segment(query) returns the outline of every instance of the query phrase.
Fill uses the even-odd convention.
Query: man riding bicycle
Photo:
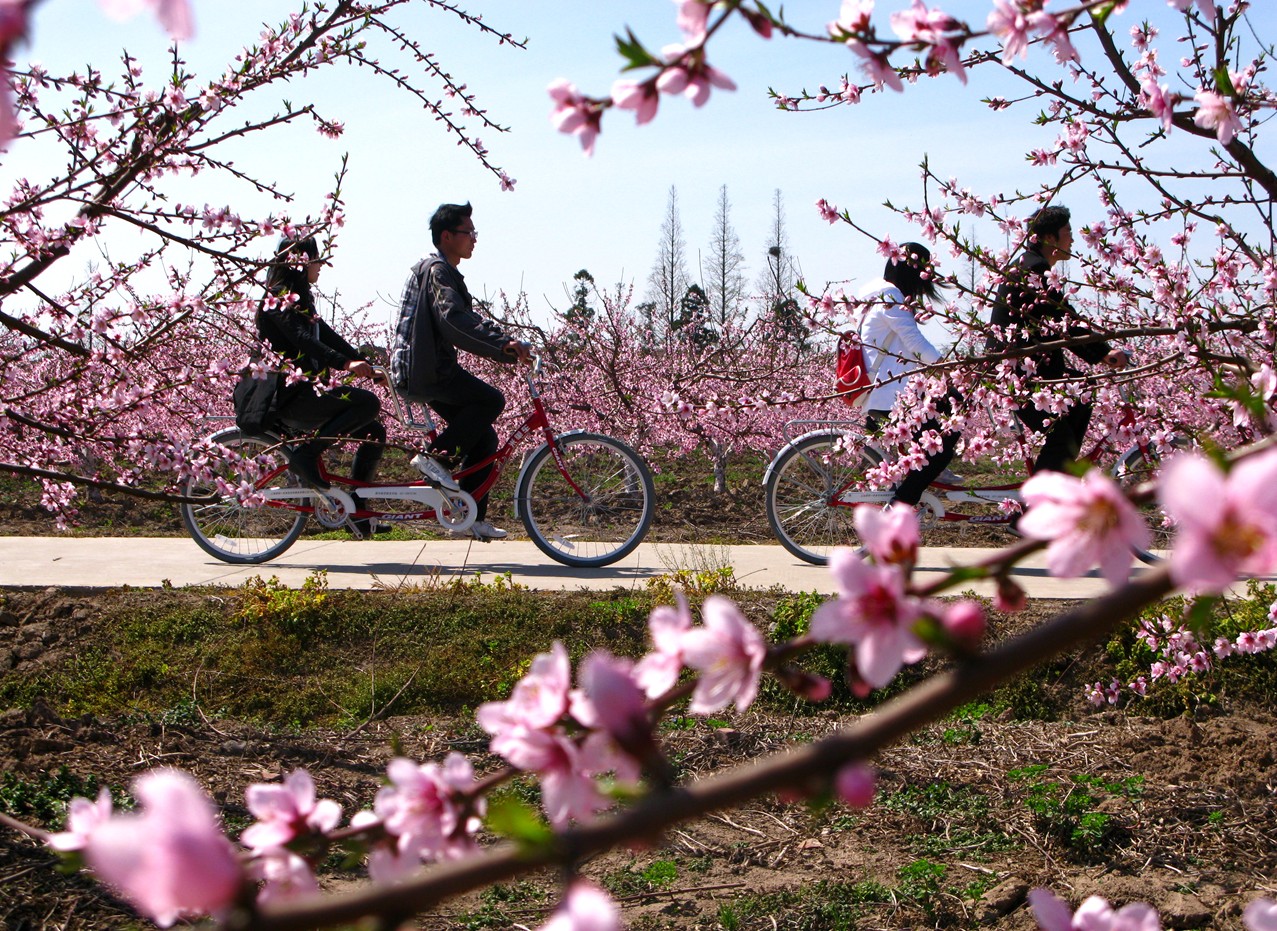
[[[473,254],[478,234],[472,219],[472,206],[468,204],[442,204],[430,219],[431,238],[438,252],[415,264],[404,288],[391,359],[392,381],[409,402],[425,403],[446,421],[446,426],[427,451],[412,461],[425,474],[446,487],[456,487],[449,467],[464,467],[484,460],[498,450],[498,438],[494,426],[506,403],[501,391],[460,367],[457,348],[503,363],[531,363],[531,348],[475,312],[473,299],[457,266]],[[481,541],[505,538],[509,534],[486,521],[487,495],[477,499],[477,518],[470,532]],[[461,488],[472,493],[484,483],[491,465],[464,477]]]
[[[1023,253],[1005,273],[990,320],[993,330],[986,343],[990,353],[1010,348],[1028,347],[1065,338],[1094,336],[1060,290],[1050,285],[1047,277],[1052,267],[1071,256],[1073,240],[1070,211],[1064,206],[1047,206],[1037,211],[1028,221],[1029,238]],[[1058,416],[1029,404],[1017,408],[1016,417],[1029,429],[1044,436],[1044,444],[1030,470],[1032,474],[1045,470],[1062,471],[1079,453],[1092,416],[1092,404],[1079,401]],[[1081,372],[1067,365],[1062,347],[1053,347],[1029,356],[1035,363],[1034,378],[1049,381],[1083,377]],[[1068,347],[1070,351],[1085,361],[1121,368],[1129,364],[1128,354],[1101,340]]]

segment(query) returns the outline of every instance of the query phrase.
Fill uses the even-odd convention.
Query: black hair
[[[924,246],[915,242],[905,242],[900,247],[907,257],[902,260],[888,259],[883,274],[884,279],[898,287],[906,297],[914,297],[931,300],[936,298],[938,289],[934,277],[935,273],[931,265],[931,252]]]
[[[433,243],[437,248],[440,244],[442,233],[446,231],[454,231],[459,223],[463,220],[471,217],[473,210],[472,205],[468,202],[463,205],[453,204],[443,204],[438,207],[430,219],[430,228]]]
[[[1045,236],[1057,236],[1062,229],[1071,223],[1071,215],[1068,207],[1052,205],[1044,207],[1035,212],[1027,221],[1028,232],[1040,242],[1041,238]]]
[[[285,236],[279,242],[267,273],[266,284],[268,291],[275,293],[285,291],[298,294],[309,299],[311,289],[304,265],[297,260],[304,255],[308,262],[319,258],[319,250],[316,239],[312,236],[293,238]]]

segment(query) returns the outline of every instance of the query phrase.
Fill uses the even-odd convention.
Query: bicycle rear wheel
[[[603,435],[580,433],[557,438],[559,464],[550,446],[542,447],[524,467],[517,486],[516,504],[530,539],[548,556],[566,565],[578,567],[601,567],[618,561],[638,546],[648,532],[654,511],[654,487],[648,466],[637,453],[621,441]]]
[[[799,437],[783,448],[769,467],[765,491],[767,517],[777,539],[790,553],[803,560],[818,565],[826,565],[833,548],[841,546],[861,547],[861,542],[854,528],[853,511],[860,504],[884,505],[890,498],[890,490],[872,491],[866,487],[865,473],[880,464],[881,457],[864,438],[854,434],[830,431]]]
[[[233,489],[245,481],[258,490],[289,487],[297,484],[288,472],[286,457],[276,437],[246,435],[234,428],[214,435],[210,440],[227,448],[234,455],[216,471],[188,482],[184,492],[191,496],[216,496],[207,504],[181,504],[182,519],[190,535],[204,551],[225,562],[235,564],[255,564],[267,561],[285,552],[302,533],[307,517],[306,513],[275,503],[245,507],[234,496],[219,494],[219,479]]]
[[[1119,485],[1128,490],[1157,478],[1161,467],[1161,456],[1153,446],[1135,446],[1126,452],[1112,469],[1112,475]],[[1135,555],[1142,561],[1149,564],[1160,562],[1169,551],[1174,531],[1173,524],[1161,508],[1157,500],[1153,499],[1137,506],[1151,533],[1151,540],[1148,549],[1134,549]]]

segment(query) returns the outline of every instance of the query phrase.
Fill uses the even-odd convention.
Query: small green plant
[[[94,777],[83,778],[73,773],[64,765],[55,772],[31,781],[24,780],[11,772],[5,772],[0,778],[0,810],[18,819],[60,829],[65,820],[67,802],[74,797],[96,798],[100,785]]]
[[[514,582],[512,572],[508,571],[494,575],[490,581],[484,582],[481,571],[477,571],[471,576],[459,576],[452,580],[444,588],[459,593],[491,593],[510,592],[526,590],[527,586]]]
[[[740,915],[734,907],[728,904],[724,904],[719,907],[717,918],[718,922],[723,931],[738,931],[742,926]]]
[[[312,620],[324,606],[329,596],[326,570],[320,569],[311,573],[297,590],[290,588],[274,576],[264,580],[259,576],[255,576],[244,583],[242,589],[243,595],[239,613],[242,620],[259,622],[266,621],[284,622],[284,627],[292,627]]]
[[[705,596],[718,593],[732,593],[738,590],[733,567],[728,566],[698,570],[678,569],[647,580],[648,592],[659,602],[669,602],[675,598],[676,593],[681,592],[691,596]]]
[[[1088,774],[1076,774],[1066,779],[1046,778],[1047,767],[1042,763],[1010,771],[1007,776],[1014,781],[1023,781],[1026,785],[1025,805],[1033,813],[1039,830],[1054,838],[1076,854],[1088,858],[1098,856],[1109,843],[1117,827],[1111,815],[1099,810],[1106,798],[1117,796],[1137,799],[1143,792],[1143,778],[1138,776],[1112,781]]]
[[[885,795],[881,804],[888,810],[904,813],[932,822],[937,821],[952,822],[960,819],[979,820],[988,812],[988,799],[975,788],[955,785],[942,781],[923,785],[905,785],[900,790]]]
[[[945,865],[921,858],[901,868],[897,872],[898,887],[897,891],[900,896],[922,902],[932,898],[940,891],[941,883],[948,871]]]
[[[771,632],[773,639],[779,642],[793,639],[806,633],[809,628],[810,619],[816,608],[827,599],[814,591],[800,594],[781,600],[773,610],[773,622]]]
[[[656,888],[662,888],[672,884],[678,877],[678,868],[676,862],[669,860],[656,860],[642,872],[642,878]]]
[[[677,866],[673,861],[657,860],[641,871],[635,871],[633,863],[624,868],[615,870],[603,877],[603,886],[616,898],[639,896],[656,892],[673,882],[677,877],[678,871]]]

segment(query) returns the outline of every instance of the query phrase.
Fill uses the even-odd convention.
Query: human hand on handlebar
[[[1125,350],[1119,349],[1113,349],[1102,360],[1105,365],[1115,369],[1123,369],[1127,367],[1131,364],[1131,357]]]
[[[507,353],[516,356],[519,362],[526,365],[530,365],[533,360],[532,348],[530,344],[516,339],[512,339],[505,345],[504,350]]]
[[[389,383],[384,370],[375,367],[365,360],[353,360],[346,365],[346,371],[356,376],[369,378],[376,384],[385,385]]]

